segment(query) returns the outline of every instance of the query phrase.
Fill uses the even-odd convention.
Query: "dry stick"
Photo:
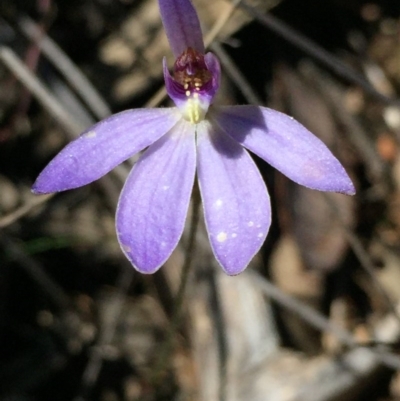
[[[218,351],[219,362],[218,364],[219,378],[218,401],[226,401],[227,399],[228,374],[227,363],[229,354],[227,334],[225,326],[224,312],[223,309],[215,269],[212,268],[208,275],[208,283],[210,291],[210,303],[209,307],[213,323],[216,333],[216,340]]]
[[[313,66],[308,64],[303,68],[303,72],[307,74],[307,77],[317,83],[317,88],[322,92],[341,121],[348,129],[350,140],[358,150],[375,181],[382,184],[385,174],[386,166],[376,151],[371,141],[359,125],[349,113],[344,109],[342,96],[337,88],[330,79],[322,74]],[[334,210],[337,216],[338,220],[350,246],[357,257],[361,265],[371,278],[373,283],[387,305],[389,309],[400,324],[400,317],[394,305],[384,289],[376,277],[373,262],[360,241],[357,237],[341,218],[336,205],[328,194],[323,194],[330,207]],[[385,193],[388,191],[386,187]]]
[[[38,79],[10,48],[3,46],[0,49],[0,60],[23,84],[36,98],[65,131],[69,133],[74,132],[79,132],[83,129],[65,110],[57,99]],[[53,196],[53,194],[40,197],[34,196],[18,209],[11,213],[0,219],[0,227],[4,227],[9,225],[28,213],[36,206],[45,202]]]
[[[23,84],[36,98],[39,102],[68,134],[69,133],[74,132],[75,133],[83,131],[84,127],[74,121],[76,120],[67,112],[65,110],[57,99],[26,66],[16,54],[9,47],[2,46],[0,49],[0,60]]]
[[[337,206],[331,197],[326,193],[321,193],[330,207],[335,213],[338,221],[351,248],[358,259],[360,263],[363,268],[371,278],[372,282],[390,311],[399,324],[400,326],[400,317],[396,309],[387,293],[380,283],[376,276],[373,262],[367,252],[364,248],[361,242],[357,237],[352,231],[345,223],[341,217],[339,212]]]
[[[262,14],[255,9],[244,0],[238,5],[245,10],[263,25],[312,57],[346,80],[361,87],[364,91],[385,104],[400,105],[400,100],[389,97],[377,91],[367,80],[352,69],[344,64],[341,59],[333,55],[300,33],[270,14]]]
[[[66,111],[58,100],[40,81],[18,57],[10,48],[3,46],[0,49],[0,60],[22,83],[35,97],[64,130],[70,135],[75,134],[83,130],[82,126],[75,122],[74,118]],[[43,196],[33,196],[24,204],[16,210],[0,219],[0,227],[4,227],[13,223],[31,211],[35,207],[49,200],[55,194],[51,194]]]
[[[66,80],[85,102],[89,109],[93,112],[97,119],[102,119],[110,115],[111,111],[107,104],[100,94],[80,70],[64,52],[51,38],[46,35],[41,34],[39,27],[30,19],[26,17],[20,19],[18,23],[21,30],[29,39],[35,41],[43,53],[53,64],[58,71],[64,76]]]
[[[153,386],[154,387],[158,388],[161,383],[163,378],[162,375],[164,372],[169,359],[173,343],[174,337],[181,323],[181,318],[183,310],[183,303],[187,286],[190,270],[193,265],[197,230],[200,214],[200,193],[198,187],[194,187],[192,201],[192,212],[189,235],[184,263],[182,268],[180,284],[174,301],[172,319],[165,339],[158,354],[158,357],[155,363],[154,372],[150,380]]]
[[[317,83],[317,88],[323,93],[340,120],[348,129],[350,140],[358,150],[369,170],[371,175],[376,182],[382,183],[385,175],[386,166],[376,151],[371,141],[353,117],[344,109],[342,96],[337,88],[333,83],[332,80],[322,74],[313,66],[308,64],[302,69],[308,78]],[[344,232],[348,242],[359,261],[361,265],[371,278],[373,283],[387,305],[389,309],[400,324],[400,317],[395,307],[386,292],[377,279],[375,274],[373,262],[368,254],[365,250],[361,242],[340,217],[337,207],[329,195],[324,193],[324,196],[329,205],[335,212],[342,229]]]
[[[16,77],[33,95],[43,107],[66,133],[70,139],[75,139],[78,134],[83,131],[85,127],[75,121],[76,120],[63,106],[47,87],[43,84],[11,49],[2,45],[0,48],[0,60]],[[30,212],[34,208],[52,198],[54,194],[39,196],[35,195],[30,197],[22,206],[9,214],[0,218],[0,227],[5,227],[13,223]],[[126,172],[123,166],[117,166],[112,173],[119,177],[126,176]]]
[[[215,39],[219,34],[231,17],[241,2],[243,0],[234,0],[230,2],[230,7],[221,15],[205,36],[204,41],[206,49],[210,46],[210,45]]]
[[[383,185],[386,174],[388,169],[385,163],[379,155],[372,140],[363,129],[357,119],[346,110],[343,99],[343,94],[338,87],[338,85],[334,83],[332,79],[324,74],[311,63],[306,63],[301,67],[301,71],[306,77],[306,78],[314,83],[319,91],[323,94],[326,101],[339,120],[341,124],[345,126],[348,138],[363,160],[372,179],[377,183]],[[385,193],[388,191],[386,187]]]
[[[213,42],[210,47],[218,57],[225,70],[230,78],[236,85],[238,87],[249,104],[258,105],[262,105],[263,101],[259,98],[250,85],[244,76],[240,71],[227,53],[219,43]]]
[[[250,274],[254,279],[254,283],[270,298],[276,302],[281,306],[298,315],[305,321],[322,332],[329,332],[338,338],[342,343],[351,348],[362,347],[374,354],[378,361],[389,367],[400,371],[400,358],[392,353],[388,352],[383,349],[376,348],[374,349],[359,343],[357,341],[350,332],[333,323],[327,318],[299,300],[291,297],[283,292],[265,278],[255,271],[247,271],[243,274]]]
[[[351,140],[360,152],[372,176],[376,182],[382,183],[385,171],[385,165],[377,153],[368,137],[344,108],[342,98],[338,90],[328,78],[321,75],[315,67],[308,65],[305,71],[309,77],[313,77],[315,83],[317,81],[318,89],[324,93],[342,122],[348,127],[349,136]],[[348,242],[359,261],[361,265],[371,278],[373,283],[391,312],[400,324],[400,317],[394,305],[384,289],[376,277],[373,262],[364,248],[361,242],[357,237],[346,225],[340,218],[340,214],[337,211],[337,207],[328,194],[324,194],[325,199],[333,210],[335,211]]]
[[[46,27],[45,20],[49,13],[51,6],[51,0],[37,0],[36,6],[41,15],[40,21],[37,25],[37,34],[38,38],[42,38],[46,33]],[[36,72],[37,68],[41,54],[40,48],[37,43],[29,45],[25,55],[24,62],[32,72]],[[19,101],[16,112],[14,115],[14,122],[19,115],[24,116],[27,112],[29,108],[31,101],[31,93],[25,88],[23,88]]]
[[[88,362],[82,376],[81,389],[78,395],[74,399],[74,401],[83,401],[91,398],[91,392],[96,382],[102,366],[103,360],[104,348],[112,342],[125,302],[126,297],[134,276],[134,270],[130,265],[124,267],[118,276],[116,287],[118,290],[117,295],[113,301],[111,317],[112,315],[112,321],[101,331],[99,340],[93,349]]]
[[[3,228],[12,224],[27,214],[33,209],[38,206],[46,202],[54,196],[54,194],[50,194],[46,195],[40,195],[30,196],[28,200],[22,206],[18,208],[14,211],[6,215],[0,219],[0,228]]]

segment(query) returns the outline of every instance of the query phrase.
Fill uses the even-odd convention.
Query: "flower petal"
[[[200,24],[197,14],[190,0],[159,0],[159,6],[162,20],[170,45],[175,57],[177,57],[181,55],[183,51],[190,47],[203,54],[205,52]]]
[[[355,195],[354,186],[340,162],[334,157],[325,144],[294,119],[282,113],[268,108],[255,106],[231,106],[218,108],[214,113],[212,117],[227,134],[297,183],[313,189],[338,192],[350,195]]]
[[[212,77],[212,84],[208,91],[208,95],[210,99],[210,103],[217,92],[220,86],[221,74],[221,69],[220,64],[218,59],[213,53],[209,52],[204,57],[205,62],[208,69],[211,73]]]
[[[174,108],[165,109],[139,109],[125,111],[114,115],[98,123],[87,130],[78,138],[66,146],[47,166],[38,177],[32,189],[33,193],[46,193],[57,192],[79,187],[94,181],[107,173],[116,166],[154,142],[171,129],[181,117],[179,112]]]
[[[264,242],[268,232],[271,220],[271,214],[269,196],[262,178],[254,162],[245,150],[217,127],[211,125],[210,121],[204,121],[198,124],[197,135],[198,159],[198,177],[203,204],[207,229],[214,254],[226,273],[234,275],[243,271]]]
[[[167,260],[176,246],[182,234],[194,180],[196,163],[195,137],[194,126],[182,120],[169,133],[150,146],[135,165],[124,186],[118,206],[116,221],[118,239],[124,253],[138,271],[142,273],[153,273]]]

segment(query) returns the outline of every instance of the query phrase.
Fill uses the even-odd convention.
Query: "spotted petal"
[[[270,202],[267,190],[256,165],[245,150],[217,127],[212,125],[209,121],[204,121],[198,124],[197,135],[198,161],[198,175],[207,229],[214,254],[226,273],[233,275],[237,274],[244,270],[254,255],[259,250],[267,235],[271,220]]]
[[[166,135],[153,144],[142,156],[134,167],[126,182],[121,195],[117,211],[117,234],[122,250],[137,270],[143,273],[152,273],[159,269],[171,254],[182,234],[194,180],[196,163],[195,140],[194,125],[182,120]]]
[[[297,183],[313,189],[337,192],[353,195],[355,191],[353,184],[341,164],[321,141],[294,119],[284,114],[268,108],[255,106],[233,106],[218,108],[211,117],[222,129],[227,134]]]
[[[203,54],[205,50],[204,47],[200,23],[196,12],[190,0],[159,0],[159,5],[162,21],[172,50],[175,57],[180,56],[183,52],[185,50],[190,47]]]
[[[98,123],[86,131],[78,138],[66,146],[48,165],[38,177],[32,189],[33,193],[51,193],[79,187],[94,181],[101,177],[134,154],[142,150],[157,140],[174,126],[180,118],[179,112],[175,109],[142,109],[130,110],[116,114]]]

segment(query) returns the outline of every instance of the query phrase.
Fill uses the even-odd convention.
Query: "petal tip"
[[[31,188],[31,192],[36,195],[41,195],[48,194],[56,192],[57,191],[47,190],[45,185],[41,185],[38,181],[40,181],[37,179],[34,183]]]
[[[31,193],[35,194],[33,195],[38,195],[44,193],[42,192],[41,192],[39,188],[37,188],[34,184],[31,188]]]
[[[352,182],[348,187],[349,188],[345,188],[343,191],[339,191],[342,193],[349,196],[353,196],[356,195],[356,190]]]
[[[343,174],[340,175],[338,180],[331,185],[327,185],[327,188],[316,188],[319,190],[325,190],[331,192],[335,192],[350,196],[352,196],[356,194],[356,189],[352,181],[348,175],[344,171],[343,167],[340,165],[341,169],[343,170]]]
[[[223,265],[220,261],[218,261],[221,267],[225,273],[229,276],[234,277],[232,276],[237,276],[242,273],[247,268],[249,264],[247,264],[244,266],[237,267],[237,266],[233,268],[229,268],[224,266]]]
[[[149,274],[147,275],[153,274],[161,268],[165,261],[156,265],[150,264],[152,263],[147,263],[147,261],[138,261],[136,257],[134,256],[130,247],[130,246],[124,244],[118,239],[122,252],[132,265],[135,270],[142,274]]]

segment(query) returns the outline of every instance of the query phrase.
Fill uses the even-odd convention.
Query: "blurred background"
[[[130,108],[169,105],[164,95],[161,62],[163,55],[173,62],[161,23],[156,0],[0,0],[0,399],[6,401],[156,401],[160,400],[227,401],[325,401],[342,400],[392,401],[400,399],[400,248],[400,0],[294,0],[195,0],[208,46],[220,58],[223,72],[222,87],[216,101],[221,104],[261,104],[293,115],[323,140],[340,160],[357,186],[356,197],[325,194],[298,186],[255,157],[269,189],[273,205],[273,224],[265,245],[243,274],[230,278],[223,273],[211,253],[202,217],[195,233],[195,244],[190,246],[191,212],[181,243],[165,266],[153,276],[138,275],[121,253],[115,234],[114,216],[120,190],[135,160],[130,160],[100,180],[86,187],[51,196],[34,196],[29,190],[37,175],[59,150],[91,124],[113,113]],[[178,295],[181,271],[189,260],[192,266],[183,298]]]

